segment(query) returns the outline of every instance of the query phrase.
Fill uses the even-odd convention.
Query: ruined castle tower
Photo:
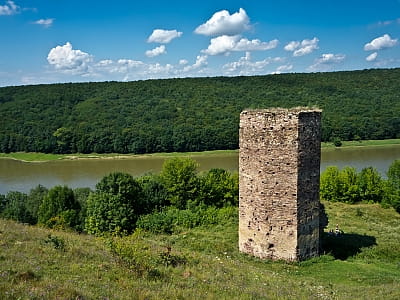
[[[267,110],[251,110],[243,111],[240,116],[239,147],[239,247],[240,251],[262,258],[279,259],[294,261],[306,259],[318,255],[319,245],[319,200],[321,121],[321,111],[307,108],[283,109],[278,108]]]

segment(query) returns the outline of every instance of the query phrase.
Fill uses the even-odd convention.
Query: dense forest
[[[243,109],[250,108],[317,106],[323,110],[322,139],[328,141],[339,138],[343,140],[400,138],[400,68],[326,73],[288,74],[242,77],[193,78],[154,80],[127,82],[77,83],[6,87],[0,88],[0,152],[29,151],[51,153],[110,153],[141,153],[183,151],[196,151],[238,148],[238,132],[239,114]]]

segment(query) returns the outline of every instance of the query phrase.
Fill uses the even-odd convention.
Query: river
[[[0,159],[0,194],[5,194],[10,191],[18,191],[28,193],[30,189],[40,184],[50,188],[56,185],[66,185],[72,188],[83,187],[89,187],[93,189],[98,181],[105,175],[111,172],[118,171],[130,173],[134,176],[139,176],[149,173],[158,173],[161,169],[163,162],[168,157],[150,156],[139,156],[134,158],[116,159],[89,159],[63,160],[43,162],[24,162],[8,159]],[[362,168],[371,166],[376,168],[384,178],[389,165],[396,159],[400,159],[400,145],[393,146],[359,147],[350,147],[330,149],[323,149],[321,157],[321,172],[328,166],[335,165],[339,167],[350,166],[355,167],[359,172]],[[208,170],[212,168],[222,168],[231,171],[238,171],[238,153],[215,153],[207,155],[197,155],[192,157],[200,164],[199,171]]]

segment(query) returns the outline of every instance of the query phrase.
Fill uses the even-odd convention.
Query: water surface
[[[139,176],[149,173],[158,173],[167,157],[149,156],[118,159],[85,159],[42,162],[24,162],[8,159],[0,159],[0,194],[5,194],[9,191],[19,191],[27,193],[32,188],[40,184],[50,188],[56,185],[66,185],[72,188],[83,187],[94,188],[96,183],[105,175],[111,172],[118,171],[130,173],[134,176]],[[400,144],[391,146],[361,147],[350,147],[331,149],[323,149],[321,160],[321,172],[329,165],[335,165],[339,167],[350,166],[355,167],[359,172],[362,168],[370,166],[375,167],[384,177],[390,164],[396,159],[400,159]],[[213,153],[208,155],[192,156],[200,164],[199,171],[204,171],[213,168],[222,168],[231,171],[238,171],[238,153]]]

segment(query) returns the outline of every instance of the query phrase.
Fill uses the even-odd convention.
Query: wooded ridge
[[[322,141],[328,141],[338,138],[345,140],[400,138],[400,68],[324,73],[288,74],[242,77],[188,78],[121,82],[75,83],[6,87],[0,88],[0,152],[28,151],[50,153],[110,153],[140,153],[197,151],[238,148],[238,134],[239,114],[243,109],[252,108],[315,106],[323,109],[322,126]]]

